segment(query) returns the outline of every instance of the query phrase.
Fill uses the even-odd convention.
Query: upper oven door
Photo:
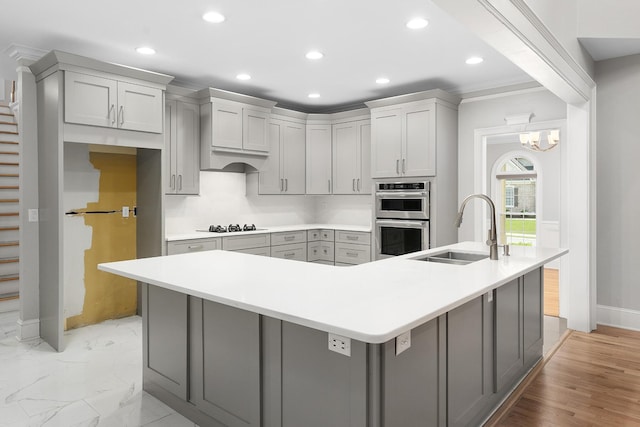
[[[403,219],[408,219],[429,220],[429,192],[424,192],[380,192],[376,193],[376,218]]]

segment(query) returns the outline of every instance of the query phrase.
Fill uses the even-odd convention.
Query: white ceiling
[[[371,99],[436,88],[463,93],[530,81],[530,77],[427,0],[384,1],[380,0],[189,0],[180,2],[173,0],[112,0],[105,2],[66,0],[47,1],[11,0],[9,6],[0,6],[8,15],[0,28],[0,53],[13,43],[49,51],[55,49],[177,76],[176,84],[198,89],[210,86],[279,101],[281,106],[316,112],[338,111]],[[228,18],[221,24],[210,24],[201,19],[202,13],[216,9]],[[415,31],[406,28],[405,23],[414,16],[422,16],[430,22],[425,29]],[[5,54],[0,54],[0,72],[9,73],[16,67]],[[141,56],[133,50],[143,45],[153,46],[158,52],[153,56]],[[312,48],[325,53],[323,60],[307,61],[305,53]],[[473,54],[486,59],[481,65],[468,66],[464,60]],[[234,78],[240,72],[249,73],[253,78],[245,83]],[[384,87],[374,82],[381,75],[392,81]],[[320,93],[320,99],[308,99],[310,92]]]

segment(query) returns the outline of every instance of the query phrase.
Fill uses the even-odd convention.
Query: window
[[[536,187],[537,173],[531,160],[525,157],[515,156],[504,160],[497,169],[496,178],[498,185],[498,225],[499,241],[503,244],[529,246],[535,246],[536,242],[537,219],[536,212]]]

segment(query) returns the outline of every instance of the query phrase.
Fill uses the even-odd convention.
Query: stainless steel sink
[[[489,257],[489,255],[485,254],[451,251],[445,251],[438,253],[431,254],[418,258],[414,258],[415,260],[431,262],[435,262],[459,265],[466,265]]]

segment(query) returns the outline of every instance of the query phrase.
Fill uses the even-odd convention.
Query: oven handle
[[[429,223],[428,221],[416,221],[394,220],[376,220],[376,226],[385,226],[403,228],[427,228]]]
[[[422,197],[427,196],[430,194],[427,192],[377,192],[375,197],[386,197],[384,198],[391,197]]]

